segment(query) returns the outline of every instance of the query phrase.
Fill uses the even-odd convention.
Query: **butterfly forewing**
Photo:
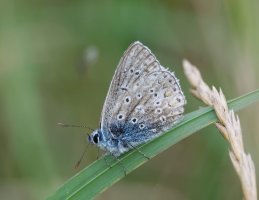
[[[115,104],[120,102],[119,98],[118,97],[128,89],[124,87],[126,86],[125,80],[129,80],[130,70],[133,66],[136,66],[136,62],[140,60],[140,58],[139,57],[143,55],[139,53],[144,49],[146,48],[139,42],[134,42],[134,43],[130,45],[126,51],[124,53],[123,57],[121,58],[114,75],[112,80],[110,86],[103,108],[101,118],[101,128],[104,129],[108,128],[107,125],[112,118],[111,116],[112,116]]]

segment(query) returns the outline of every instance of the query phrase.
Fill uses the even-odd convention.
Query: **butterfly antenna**
[[[77,169],[78,169],[78,168],[81,163],[81,162],[87,151],[88,147],[90,143],[88,143],[85,148],[80,158],[75,165],[75,167],[73,168]]]
[[[69,124],[57,123],[57,126],[66,127],[73,127],[84,128],[88,129],[92,131],[94,131],[94,129],[88,127],[83,125],[71,125]]]

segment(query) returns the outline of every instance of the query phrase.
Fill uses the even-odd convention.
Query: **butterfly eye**
[[[154,97],[157,97],[159,95],[156,93],[154,93]]]
[[[145,125],[144,124],[140,124],[139,127],[141,129],[145,128]]]
[[[131,122],[134,124],[137,123],[137,118],[132,118]]]
[[[118,120],[121,120],[125,117],[121,114],[118,114],[117,117]]]
[[[130,69],[130,72],[133,73],[135,71],[132,69]]]
[[[93,141],[96,145],[99,141],[99,137],[98,134],[95,134],[93,137]]]

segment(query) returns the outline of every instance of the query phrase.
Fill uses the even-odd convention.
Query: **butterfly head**
[[[89,142],[98,146],[99,146],[102,141],[103,141],[103,137],[101,132],[100,129],[98,129],[94,131],[89,135],[88,136],[88,140]]]
[[[88,135],[88,141],[93,144],[98,144],[100,140],[100,135],[98,131],[99,130],[95,130],[92,134]]]

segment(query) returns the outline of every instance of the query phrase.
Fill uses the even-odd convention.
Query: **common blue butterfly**
[[[183,114],[186,101],[178,80],[173,73],[163,67],[149,49],[141,43],[137,41],[130,45],[121,58],[112,80],[109,89],[102,111],[100,123],[100,127],[88,136],[88,140],[106,152],[116,157],[136,147],[141,144],[151,140],[160,135],[167,130],[171,128],[180,120]]]

